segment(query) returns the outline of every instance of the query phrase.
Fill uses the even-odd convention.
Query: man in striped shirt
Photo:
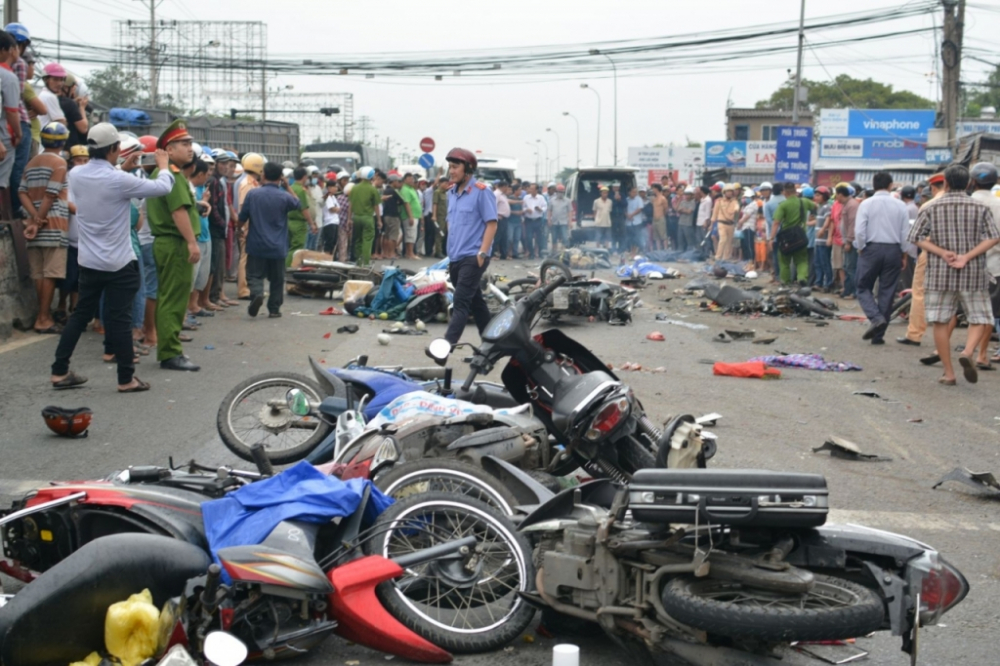
[[[52,316],[51,307],[56,281],[66,277],[69,210],[67,200],[67,164],[60,154],[69,136],[69,131],[62,123],[54,122],[46,125],[41,131],[42,152],[27,163],[18,191],[20,201],[27,215],[24,233],[26,240],[31,277],[35,285],[39,303],[39,312],[34,325],[36,333],[61,333]]]

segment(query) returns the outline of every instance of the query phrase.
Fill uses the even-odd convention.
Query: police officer
[[[183,120],[178,119],[168,127],[158,139],[157,147],[167,151],[174,180],[173,189],[166,195],[147,201],[147,216],[150,230],[154,237],[153,252],[158,280],[158,298],[156,312],[157,346],[157,358],[162,368],[195,372],[201,368],[184,356],[180,338],[194,277],[192,267],[200,259],[200,250],[196,239],[200,232],[200,215],[187,179],[182,170],[193,166],[195,157],[190,136]],[[151,176],[156,179],[158,172],[154,172]]]
[[[454,184],[447,192],[447,245],[450,279],[454,287],[453,312],[445,337],[453,345],[459,341],[471,312],[481,333],[490,321],[491,316],[480,287],[481,279],[487,267],[497,226],[497,207],[495,195],[485,184],[477,181],[473,175],[477,166],[477,158],[471,151],[455,147],[447,155],[450,182]]]

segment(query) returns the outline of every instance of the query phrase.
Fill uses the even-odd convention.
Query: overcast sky
[[[538,46],[679,35],[798,19],[799,0],[712,0],[706,3],[675,0],[507,0],[502,3],[444,2],[440,0],[357,2],[335,0],[276,3],[272,0],[162,0],[157,16],[182,20],[259,20],[267,23],[269,52],[272,57],[488,48]],[[358,76],[281,76],[273,85],[295,85],[295,92],[330,91],[355,93],[355,116],[369,115],[381,140],[388,136],[415,151],[422,136],[436,139],[438,159],[453,145],[517,157],[526,176],[534,171],[534,149],[525,143],[543,139],[554,163],[558,134],[562,167],[576,162],[576,125],[562,111],[574,113],[580,124],[580,161],[594,163],[597,126],[597,96],[579,86],[584,81],[598,91],[603,102],[600,131],[601,164],[613,161],[614,97],[610,66],[596,58],[593,71],[558,81],[532,81],[529,76],[482,84],[448,80],[436,84],[429,76],[407,82]],[[629,146],[724,139],[725,105],[750,106],[776,89],[796,65],[794,53],[696,66],[672,67],[668,56],[657,71],[618,77],[618,159],[624,164]],[[934,38],[929,33],[805,52],[803,77],[824,81],[841,73],[878,80],[936,100]],[[147,3],[136,0],[62,0],[63,40],[114,46],[113,20],[148,18]],[[990,0],[969,3],[994,6],[993,11],[971,7],[967,10],[966,47],[991,48],[996,62],[995,36],[1000,33],[1000,3]],[[58,0],[21,1],[21,19],[34,35],[55,39]],[[932,25],[930,15],[887,24],[807,33],[807,40],[816,42]],[[906,0],[841,0],[835,4],[807,0],[806,18],[903,6]],[[963,63],[962,80],[983,81],[990,67],[968,59]],[[67,62],[69,69],[85,75],[91,67]],[[794,45],[794,34],[782,39]]]

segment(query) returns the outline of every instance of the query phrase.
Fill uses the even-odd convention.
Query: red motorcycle
[[[30,583],[0,609],[0,663],[29,666],[76,661],[103,645],[103,617],[108,606],[148,587],[156,604],[173,607],[177,622],[162,649],[179,643],[200,656],[206,635],[216,630],[232,634],[248,647],[250,658],[277,659],[308,652],[334,632],[354,642],[416,661],[450,662],[452,652],[478,652],[501,647],[524,631],[534,612],[520,596],[531,589],[535,575],[528,546],[509,520],[485,504],[461,494],[425,493],[392,504],[368,530],[361,527],[368,494],[353,514],[329,523],[281,522],[261,544],[218,550],[218,565],[210,562],[200,504],[262,476],[225,468],[208,472],[191,462],[189,471],[160,468],[133,468],[105,481],[60,483],[31,492],[0,519],[5,558],[0,571]],[[49,641],[53,625],[64,628],[59,641]]]

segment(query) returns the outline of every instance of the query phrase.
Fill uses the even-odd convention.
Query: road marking
[[[936,514],[886,511],[842,510],[833,509],[829,512],[828,523],[850,523],[884,529],[905,534],[908,530],[919,531],[992,531],[1000,533],[1000,523],[980,522],[946,514]],[[48,485],[48,481],[34,480],[0,479],[0,495],[18,497],[31,490]]]
[[[58,340],[58,336],[46,335],[37,335],[25,337],[0,345],[0,354],[33,344],[47,340],[55,339]]]

